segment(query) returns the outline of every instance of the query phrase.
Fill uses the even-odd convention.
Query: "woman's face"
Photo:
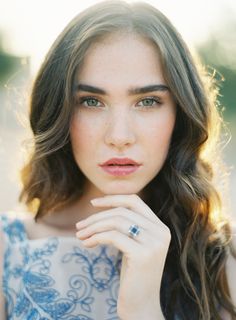
[[[77,103],[70,129],[70,134],[73,152],[76,163],[87,179],[87,190],[93,196],[99,196],[105,194],[138,194],[158,173],[162,167],[166,158],[175,121],[176,113],[175,103],[164,79],[157,51],[150,42],[137,35],[113,35],[105,40],[90,47],[76,80],[76,97]],[[113,158],[128,158],[138,163],[138,165],[114,165],[114,161],[109,165],[101,168],[101,164]]]

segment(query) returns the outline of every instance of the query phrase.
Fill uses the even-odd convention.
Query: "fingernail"
[[[84,234],[83,229],[81,232],[81,230],[77,232],[76,233],[76,237],[81,238],[79,237],[83,237],[85,233]]]
[[[80,228],[85,224],[85,220],[82,220],[76,223],[76,228]]]
[[[100,202],[100,199],[98,198],[96,198],[89,201],[93,204],[95,204]]]

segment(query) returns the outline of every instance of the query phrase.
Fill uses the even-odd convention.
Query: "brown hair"
[[[142,3],[129,4],[120,0],[101,2],[87,9],[74,18],[56,40],[46,57],[36,78],[32,91],[30,107],[30,122],[34,137],[34,148],[27,163],[22,170],[23,188],[20,197],[35,214],[36,219],[44,214],[76,199],[82,194],[85,178],[76,164],[72,153],[69,132],[70,123],[75,104],[73,90],[75,76],[79,71],[90,45],[116,32],[135,33],[151,41],[156,47],[160,55],[165,79],[176,101],[177,107],[177,117],[169,152],[163,168],[158,174],[145,188],[147,203],[157,215],[171,230],[172,238],[163,275],[161,291],[161,306],[166,319],[174,319],[178,316],[183,319],[220,319],[219,310],[222,306],[235,318],[236,313],[229,294],[225,266],[230,240],[230,225],[223,219],[220,197],[213,184],[214,171],[211,160],[218,155],[216,148],[222,122],[216,103],[217,92],[211,85],[209,78],[199,75],[196,64],[181,37],[166,17],[155,8],[148,4]]]

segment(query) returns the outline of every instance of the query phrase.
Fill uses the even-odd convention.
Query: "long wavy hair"
[[[226,274],[226,261],[230,248],[231,232],[228,222],[223,216],[220,196],[213,184],[215,172],[213,166],[219,157],[218,147],[222,122],[217,103],[217,91],[203,69],[198,68],[182,38],[167,18],[157,9],[146,3],[138,3],[129,4],[124,1],[115,0],[101,2],[85,10],[74,18],[54,42],[43,63],[34,82],[30,104],[30,123],[33,133],[33,147],[28,160],[21,172],[23,188],[19,198],[34,213],[36,219],[59,207],[72,202],[83,194],[83,190],[86,179],[78,167],[73,157],[69,133],[70,123],[75,108],[74,85],[75,77],[79,72],[87,52],[91,45],[115,33],[135,33],[153,42],[160,57],[165,80],[175,99],[177,107],[177,118],[167,158],[163,167],[157,175],[144,189],[147,203],[155,213],[171,230],[172,238],[167,257],[161,287],[161,304],[164,316],[167,320],[182,319],[220,319],[219,310],[224,307],[235,320],[236,313],[230,296]]]

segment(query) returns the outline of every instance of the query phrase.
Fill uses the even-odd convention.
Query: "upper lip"
[[[140,165],[140,163],[138,163],[135,161],[129,158],[112,158],[110,159],[105,162],[101,164],[101,166],[114,165]]]

